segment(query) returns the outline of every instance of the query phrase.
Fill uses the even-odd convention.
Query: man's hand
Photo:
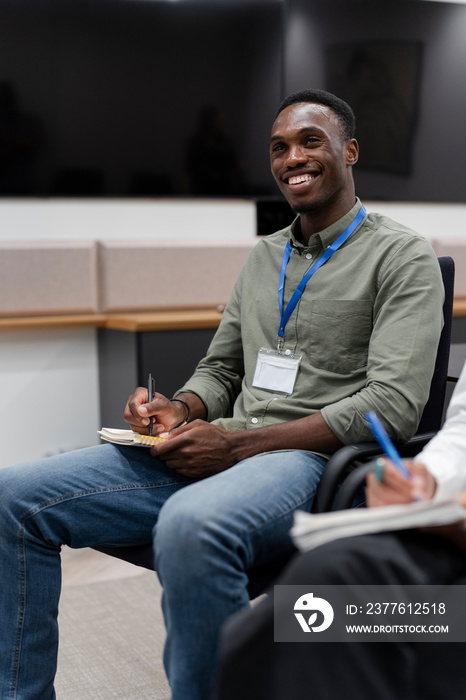
[[[191,420],[188,426],[178,427],[186,418],[186,409],[182,403],[170,401],[158,393],[149,404],[147,388],[139,387],[128,400],[123,417],[135,432],[146,433],[150,416],[154,417],[153,436],[159,436],[169,431],[169,440],[152,448],[152,454],[159,457],[180,474],[194,478],[202,478],[224,470],[243,460],[261,453],[278,450],[306,450],[331,453],[343,445],[327,425],[320,413],[315,413],[304,418],[250,430],[227,431],[205,421],[207,414],[206,406],[197,395],[189,392],[182,393],[177,397],[190,404]]]
[[[199,479],[227,469],[240,460],[233,455],[232,433],[199,419],[193,421],[182,427],[177,428],[186,418],[187,409],[180,401],[171,401],[160,394],[155,394],[152,402],[148,403],[148,390],[143,387],[138,387],[128,400],[124,412],[124,418],[134,432],[144,434],[148,433],[149,418],[153,417],[153,435],[169,437],[168,441],[152,447],[151,454],[160,458],[171,468],[185,476]],[[191,415],[205,415],[205,407],[199,397],[193,394],[182,394],[184,400],[190,400]]]
[[[181,424],[186,419],[186,408],[181,402],[172,402],[161,394],[155,394],[154,398],[151,403],[148,403],[148,393],[147,388],[142,387],[138,387],[128,400],[123,415],[124,419],[130,426],[133,431],[143,434],[148,432],[149,419],[153,416],[153,435],[157,435],[162,432],[169,430]]]
[[[408,503],[418,500],[427,500],[433,497],[436,489],[436,482],[433,476],[422,463],[405,461],[406,466],[411,475],[411,479],[406,479],[394,465],[386,459],[383,462],[383,476],[381,481],[377,479],[374,471],[368,475],[366,485],[366,495],[368,507]]]
[[[234,465],[237,461],[233,453],[232,444],[232,433],[202,420],[196,420],[187,425],[174,430],[167,435],[170,439],[151,448],[152,455],[161,458],[168,466],[184,476],[199,479],[218,473]]]

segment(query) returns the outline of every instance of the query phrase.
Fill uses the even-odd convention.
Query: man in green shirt
[[[366,213],[355,193],[352,171],[358,156],[352,110],[335,96],[319,91],[306,91],[288,97],[277,112],[270,139],[271,170],[280,189],[298,215],[292,226],[258,242],[243,268],[208,353],[173,401],[157,393],[149,404],[146,388],[138,388],[128,401],[124,415],[134,431],[145,432],[151,419],[154,432],[170,439],[148,450],[110,444],[0,471],[1,524],[0,565],[5,600],[0,605],[0,619],[5,628],[17,631],[0,642],[0,697],[52,698],[57,638],[54,617],[59,594],[59,548],[64,542],[76,547],[154,542],[155,565],[164,589],[163,604],[167,633],[164,660],[174,700],[207,700],[212,685],[219,631],[225,618],[248,604],[247,572],[253,565],[270,562],[294,552],[289,533],[295,509],[309,509],[327,457],[342,445],[370,437],[364,419],[367,410],[376,411],[394,439],[407,439],[414,433],[427,397],[442,323],[443,289],[437,259],[424,238],[385,217]],[[25,586],[18,591],[15,581],[18,573]]]

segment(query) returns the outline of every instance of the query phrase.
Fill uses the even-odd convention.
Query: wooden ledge
[[[37,330],[84,327],[102,327],[117,330],[136,332],[141,331],[157,331],[195,329],[214,329],[218,327],[222,316],[221,312],[216,309],[197,309],[183,310],[178,309],[174,310],[162,310],[151,312],[138,312],[111,314],[88,314],[18,317],[0,318],[0,331]]]
[[[107,315],[105,327],[109,329],[131,331],[135,332],[140,331],[156,331],[175,330],[198,329],[213,329],[217,328],[222,317],[222,313],[215,309],[204,309],[202,310],[169,310],[149,312],[131,313],[111,314]]]
[[[453,317],[462,317],[466,316],[466,297],[459,297],[454,299],[453,308]]]
[[[0,331],[37,330],[84,327],[95,327],[104,326],[107,316],[102,314],[77,314],[75,315],[38,316],[26,317],[20,317],[0,318]]]

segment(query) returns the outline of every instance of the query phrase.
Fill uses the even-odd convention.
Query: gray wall
[[[328,88],[326,65],[326,50],[330,47],[343,47],[370,42],[382,47],[388,43],[413,42],[421,44],[422,49],[420,78],[417,89],[418,104],[416,124],[412,136],[413,145],[411,173],[407,174],[362,169],[357,167],[355,171],[359,194],[366,199],[382,199],[413,201],[466,201],[466,139],[463,134],[466,121],[466,5],[415,0],[289,0],[289,19],[286,41],[286,91],[290,92],[310,86]],[[404,81],[407,67],[401,61],[392,68],[392,75],[400,82]],[[402,134],[391,136],[388,147],[397,150]],[[349,78],[346,86],[350,97],[352,85]]]

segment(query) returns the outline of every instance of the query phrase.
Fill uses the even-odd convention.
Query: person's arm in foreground
[[[366,493],[368,507],[373,507],[397,504],[404,504],[413,502],[417,499],[426,500],[433,498],[437,487],[437,482],[425,465],[419,462],[404,461],[411,475],[410,479],[404,478],[396,467],[386,459],[383,471],[383,481],[378,481],[374,473],[368,474]],[[464,522],[452,523],[454,524],[426,528],[422,528],[423,532],[447,538],[462,550],[466,551],[466,534],[464,528]]]
[[[449,406],[445,424],[434,439],[429,443],[413,462],[404,461],[411,475],[411,479],[405,479],[396,467],[387,460],[384,460],[383,477],[382,481],[377,480],[374,473],[368,474],[366,493],[368,506],[372,507],[412,502],[417,498],[423,500],[451,495],[466,488],[466,365],[462,372]],[[466,550],[466,536],[463,529],[463,523],[446,526],[424,529],[429,532],[447,537],[460,547]]]
[[[369,474],[367,481],[367,498],[369,506],[377,506],[411,502],[417,497],[422,499],[437,498],[454,494],[466,488],[466,364],[457,383],[449,405],[444,426],[415,459],[413,463],[406,460],[405,464],[413,477],[409,480],[404,479],[398,470],[386,460],[383,471],[383,481],[377,481],[374,474]]]

